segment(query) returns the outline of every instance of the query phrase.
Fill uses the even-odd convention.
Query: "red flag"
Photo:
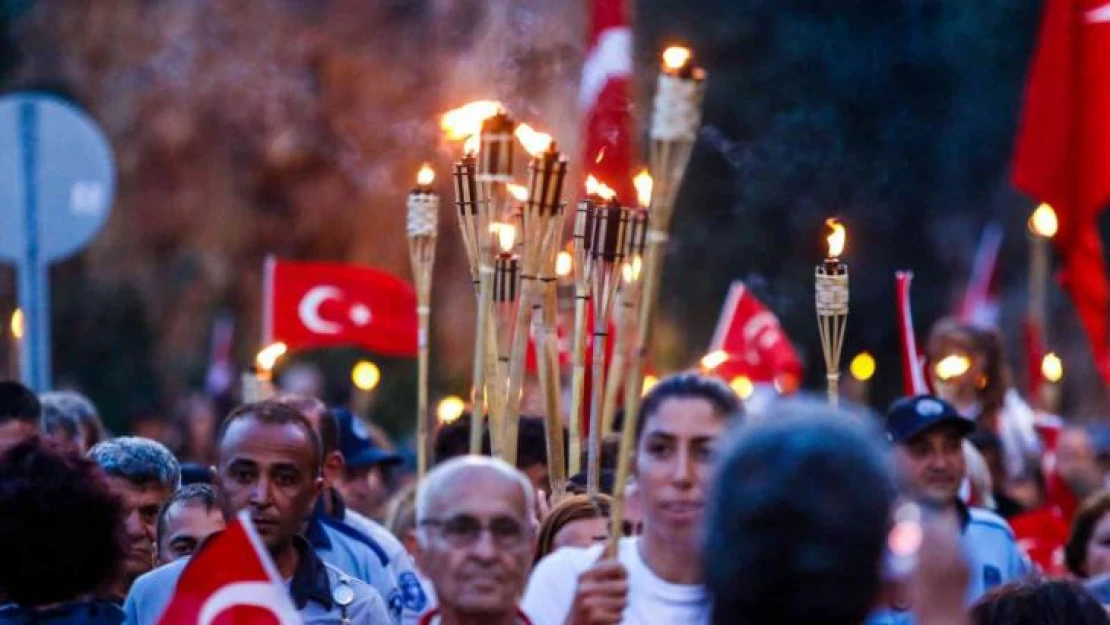
[[[622,204],[632,205],[636,197],[631,178],[633,147],[631,115],[630,78],[632,67],[632,35],[627,18],[623,0],[590,0],[590,26],[587,55],[583,68],[580,92],[580,105],[584,112],[585,134],[585,169],[617,192],[617,197]]]
[[[710,348],[710,352],[723,351],[729,355],[729,359],[714,369],[715,374],[727,380],[743,375],[756,383],[779,383],[780,387],[788,389],[799,382],[803,374],[803,366],[793,346],[783,330],[778,318],[746,288],[742,282],[736,281],[732,285],[722,311]]]
[[[1073,300],[1091,346],[1097,367],[1105,382],[1110,382],[1110,331],[1106,322],[1110,309],[1110,295],[1096,218],[1110,198],[1110,89],[1110,4],[1105,0],[1047,0],[1039,40],[1027,86],[1024,112],[1017,140],[1013,177],[1015,186],[1038,200],[1049,203],[1057,213],[1060,228],[1055,239],[1062,261],[1061,282]]]
[[[218,621],[222,625],[292,625],[301,621],[282,580],[244,511],[227,528],[207,541],[191,558],[181,574],[169,603],[159,621],[160,625],[174,625],[184,623],[210,624]]]
[[[898,301],[899,323],[899,332],[902,356],[904,392],[907,396],[911,396],[929,393],[919,353],[917,349],[910,300],[910,286],[913,276],[913,272],[899,271],[896,275],[896,286]]]
[[[267,342],[282,341],[292,350],[349,345],[356,345],[384,355],[410,357],[417,353],[417,319],[415,294],[411,285],[390,274],[374,269],[342,264],[275,261],[267,264]]]

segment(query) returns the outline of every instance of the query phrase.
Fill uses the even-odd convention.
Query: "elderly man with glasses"
[[[529,620],[517,606],[531,567],[535,538],[534,495],[529,479],[506,462],[489,457],[467,456],[453,459],[436,467],[420,485],[416,504],[419,567],[430,578],[440,606],[425,614],[420,623],[430,625],[510,625],[529,624]]]

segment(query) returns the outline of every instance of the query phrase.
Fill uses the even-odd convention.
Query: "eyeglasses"
[[[466,547],[475,543],[483,531],[488,531],[495,545],[500,548],[511,549],[521,546],[527,536],[524,526],[516,519],[509,517],[496,517],[485,523],[472,515],[461,514],[447,519],[427,519],[420,522],[420,526],[427,526],[436,528],[444,539],[452,546],[458,548]]]

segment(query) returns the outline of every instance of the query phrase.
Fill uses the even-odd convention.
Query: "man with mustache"
[[[958,495],[966,472],[966,464],[962,446],[964,438],[975,430],[975,424],[959,414],[953,406],[938,397],[926,395],[898,399],[888,410],[886,424],[888,436],[893,443],[900,477],[906,494],[958,523],[971,569],[968,603],[972,603],[992,587],[1020,578],[1030,572],[1030,564],[1020,549],[1008,524],[1000,517],[989,511],[968,507]]]
[[[431,471],[420,485],[416,502],[418,563],[430,578],[439,602],[438,607],[426,613],[420,621],[421,625],[530,625],[529,619],[518,607],[518,599],[524,587],[532,560],[535,536],[534,493],[528,477],[500,459],[477,456],[464,456],[447,461]]]
[[[335,623],[345,619],[358,624],[389,625],[391,621],[381,596],[370,586],[327,563],[301,533],[322,486],[320,474],[321,448],[318,437],[303,415],[291,407],[272,400],[240,406],[225,419],[219,431],[214,485],[226,518],[232,518],[241,511],[247,511],[278,572],[287,583],[291,597],[305,623]],[[135,582],[124,608],[128,625],[155,624],[167,605],[188,559],[181,559],[147,574]]]
[[[180,470],[178,462],[169,450],[156,441],[135,437],[121,437],[99,443],[89,451],[88,456],[99,465],[106,475],[110,488],[123,502],[126,515],[125,528],[129,547],[123,575],[110,591],[113,598],[122,601],[134,581],[154,567],[156,528],[160,509],[176,490],[180,481]]]

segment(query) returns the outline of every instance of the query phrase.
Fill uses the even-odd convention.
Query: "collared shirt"
[[[389,571],[390,560],[384,549],[375,541],[343,523],[317,510],[309,522],[304,536],[322,560],[337,569],[369,585],[378,592],[384,604],[390,607],[391,622],[400,625],[401,611],[389,605],[389,600],[400,590]]]
[[[966,605],[971,605],[992,588],[1026,576],[1033,572],[1033,567],[1019,546],[1014,535],[1006,521],[992,512],[983,509],[967,507],[961,500],[956,501],[956,510],[962,526],[961,542],[970,572],[970,577]],[[888,610],[876,614],[867,621],[867,625],[907,625],[913,622],[911,613]]]
[[[373,589],[321,560],[303,538],[296,537],[295,542],[301,559],[288,585],[290,596],[305,624],[337,623],[345,616],[352,624],[389,625],[391,621],[383,600]],[[147,573],[136,580],[125,602],[125,625],[155,625],[170,601],[178,581],[189,559],[181,559]],[[334,593],[344,587],[350,588],[353,599],[345,609],[333,599]]]
[[[91,601],[75,602],[47,608],[27,608],[14,604],[0,605],[0,625],[118,625],[124,621],[124,613],[117,605],[109,601],[95,600]]]
[[[422,614],[435,606],[434,591],[419,573],[412,558],[401,542],[380,524],[348,508],[338,492],[332,489],[318,500],[316,514],[327,514],[323,498],[331,496],[331,518],[340,520],[349,527],[357,531],[379,547],[387,557],[387,569],[394,586],[386,600],[392,616],[403,625],[418,625]]]

